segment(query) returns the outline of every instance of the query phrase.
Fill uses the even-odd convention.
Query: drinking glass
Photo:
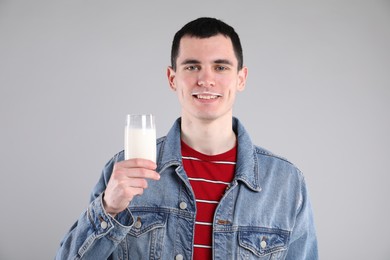
[[[137,115],[133,114],[129,114],[127,117],[125,129],[125,140],[124,144],[125,148],[125,159],[140,158],[147,159],[156,162],[156,136],[155,119],[154,115],[150,114],[143,114]]]

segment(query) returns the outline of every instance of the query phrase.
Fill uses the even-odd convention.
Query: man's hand
[[[125,210],[134,197],[134,196],[143,194],[144,189],[148,187],[147,179],[160,180],[160,175],[155,170],[157,166],[155,163],[149,160],[141,159],[130,159],[128,160],[122,161],[115,164],[113,170],[111,177],[108,183],[104,194],[103,203],[106,212],[113,216]]]

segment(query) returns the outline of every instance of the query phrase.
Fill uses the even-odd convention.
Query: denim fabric
[[[316,235],[311,208],[303,175],[296,167],[286,160],[252,144],[249,136],[240,122],[234,117],[233,128],[238,138],[238,152],[235,177],[216,209],[213,225],[213,259],[288,259],[295,260],[306,259],[313,260],[318,259]],[[157,140],[158,164],[157,170],[161,175],[160,181],[148,181],[148,186],[143,195],[135,197],[127,209],[113,218],[105,212],[102,203],[102,196],[111,174],[114,163],[124,159],[123,151],[114,156],[106,165],[100,179],[92,193],[90,206],[80,217],[63,240],[57,254],[56,259],[192,259],[196,206],[194,195],[190,183],[182,165],[180,143],[180,119],[178,119],[166,136]]]

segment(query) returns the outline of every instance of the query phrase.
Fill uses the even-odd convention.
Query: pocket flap
[[[132,214],[134,218],[134,223],[129,233],[130,235],[138,237],[139,236],[151,230],[156,228],[163,227],[166,225],[167,215],[168,214],[160,212],[140,211],[132,211]]]
[[[290,235],[289,231],[279,229],[263,228],[252,228],[254,227],[246,229],[248,230],[239,231],[239,242],[240,246],[245,248],[249,250],[258,256],[262,256],[273,253],[279,251],[287,249],[287,247]]]

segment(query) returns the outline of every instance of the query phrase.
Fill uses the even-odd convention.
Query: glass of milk
[[[125,141],[124,145],[125,149],[125,159],[140,158],[147,159],[156,162],[156,136],[155,119],[154,115],[148,114],[143,114],[137,115],[133,114],[129,114],[127,117],[125,129]]]

